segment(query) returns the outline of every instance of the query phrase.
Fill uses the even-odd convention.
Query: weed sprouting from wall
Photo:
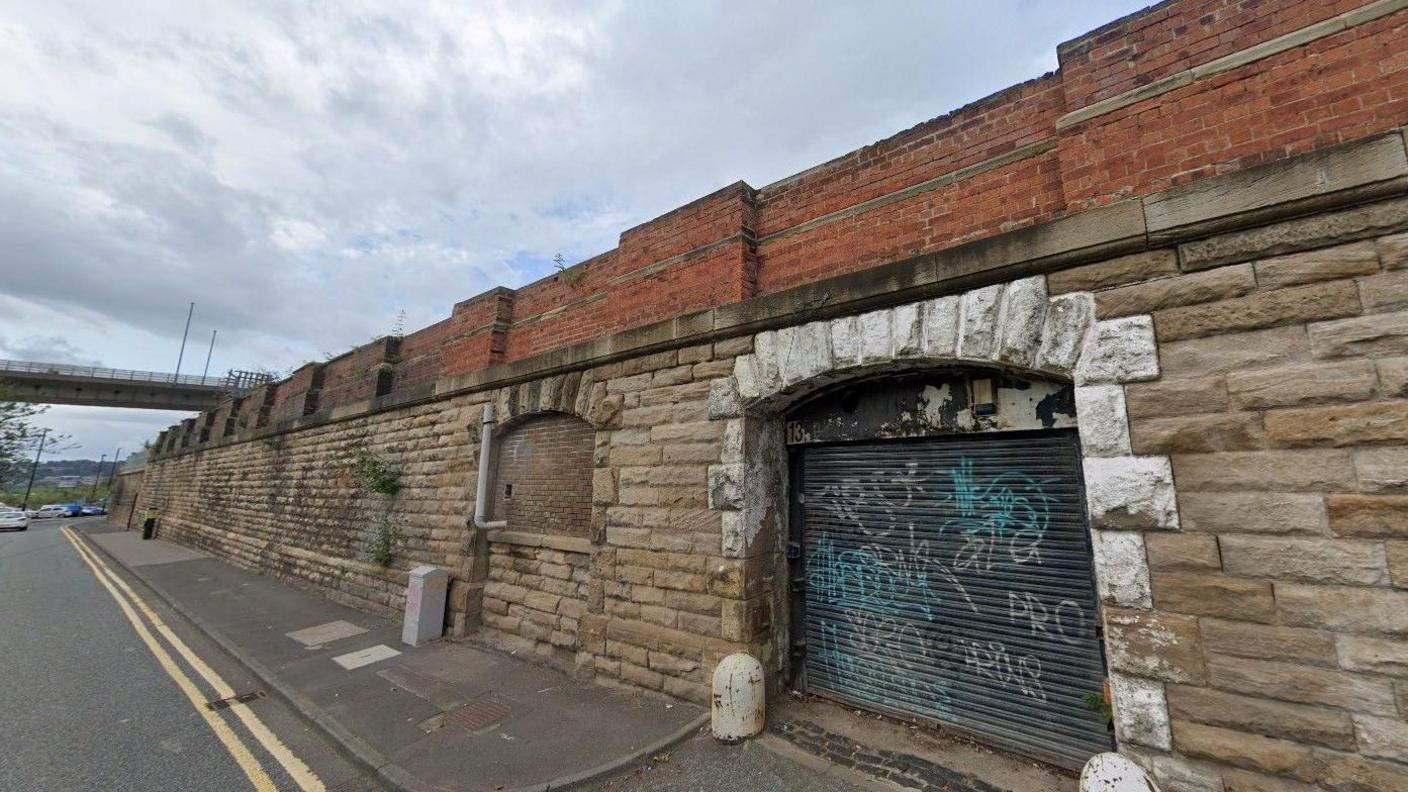
[[[381,518],[373,535],[367,547],[368,557],[371,562],[379,566],[388,566],[394,558],[401,539],[401,531],[399,525],[393,522],[389,510]]]
[[[399,474],[389,468],[379,458],[367,451],[359,451],[354,463],[355,469],[363,487],[369,491],[390,497],[398,493],[400,489]]]

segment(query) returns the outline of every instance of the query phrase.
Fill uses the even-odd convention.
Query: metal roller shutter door
[[[1103,716],[1085,706],[1085,696],[1100,693],[1105,674],[1076,436],[1071,431],[954,436],[918,441],[853,443],[805,448],[800,468],[804,553],[805,685],[809,691],[871,709],[932,721],[1047,761],[1074,767],[1113,745]]]

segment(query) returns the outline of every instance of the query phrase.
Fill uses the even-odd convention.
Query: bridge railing
[[[178,375],[170,373],[144,371],[24,361],[0,360],[0,374],[11,373],[70,376],[162,384],[205,386],[214,389],[230,389],[236,385],[229,376],[212,376]]]

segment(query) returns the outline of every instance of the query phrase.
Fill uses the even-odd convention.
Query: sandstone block
[[[1173,486],[1173,474],[1167,457],[1140,457],[1089,458],[1085,461],[1084,472],[1088,508],[1092,526],[1104,529],[1141,529],[1170,530],[1177,529],[1179,525]]]
[[[1049,290],[1054,295],[1080,291],[1095,291],[1179,273],[1176,253],[1172,250],[1156,250],[1143,252],[1060,271],[1047,276]]]
[[[1408,724],[1398,718],[1387,718],[1361,714],[1356,714],[1354,718],[1358,745],[1362,753],[1368,756],[1390,759],[1399,762],[1408,763]]]
[[[1333,792],[1395,792],[1408,788],[1408,769],[1396,764],[1374,760],[1351,754],[1327,754],[1322,757],[1322,765],[1315,779],[1320,786]]]
[[[1260,413],[1234,412],[1163,418],[1144,418],[1131,421],[1130,430],[1133,452],[1142,455],[1154,454],[1203,453],[1221,451],[1253,450],[1266,447],[1266,439]]]
[[[999,316],[1004,286],[1000,284],[965,292],[960,299],[960,335],[958,345],[958,357],[969,360],[991,359],[996,351]]]
[[[1337,406],[1273,411],[1267,414],[1265,420],[1268,439],[1275,445],[1286,446],[1324,445],[1341,446],[1408,441],[1408,399]]]
[[[830,341],[834,364],[838,369],[861,365],[861,340],[858,316],[847,316],[831,320],[829,325]]]
[[[1242,333],[1234,333],[1160,344],[1160,361],[1166,378],[1200,377],[1295,361],[1309,357],[1310,345],[1304,326],[1286,326]]]
[[[1200,615],[1261,622],[1272,622],[1276,612],[1271,583],[1218,575],[1182,573],[1158,573],[1151,578],[1154,605],[1157,609],[1193,615]]]
[[[1391,313],[1379,314],[1312,323],[1306,328],[1313,353],[1322,358],[1399,355],[1408,354],[1408,310]]]
[[[1358,279],[1361,303],[1366,314],[1402,310],[1408,307],[1408,271],[1396,271]]]
[[[1187,531],[1203,531],[1215,533],[1322,534],[1326,531],[1326,517],[1323,499],[1319,496],[1296,493],[1221,493],[1184,491],[1178,498],[1183,529]]]
[[[1336,586],[1322,586],[1292,583],[1277,584],[1277,602],[1283,624],[1311,627],[1361,634],[1408,637],[1408,592],[1379,588]]]
[[[1172,755],[1155,755],[1152,759],[1153,778],[1160,786],[1161,792],[1226,792],[1222,779],[1221,767],[1212,764]]]
[[[1075,378],[1078,384],[1125,383],[1156,379],[1159,375],[1159,361],[1155,344],[1153,324],[1149,316],[1141,315],[1096,322],[1077,365]]]
[[[1167,341],[1252,330],[1288,324],[1357,316],[1361,309],[1357,287],[1350,281],[1336,282],[1289,288],[1206,304],[1161,310],[1154,315],[1159,339]]]
[[[1373,242],[1366,241],[1266,259],[1255,263],[1256,282],[1264,289],[1276,289],[1320,281],[1340,279],[1372,273],[1379,270],[1379,258]]]
[[[1163,750],[1171,749],[1171,735],[1163,683],[1119,673],[1113,673],[1109,676],[1116,738],[1123,743],[1133,743]]]
[[[1377,380],[1373,364],[1368,361],[1346,361],[1338,363],[1303,364],[1273,368],[1229,373],[1226,382],[1232,405],[1240,409],[1299,406],[1334,401],[1347,401],[1367,399],[1372,395]]]
[[[1180,491],[1287,491],[1344,490],[1354,487],[1355,473],[1349,453],[1332,450],[1277,450],[1175,455],[1172,460]]]
[[[1223,567],[1229,574],[1323,583],[1362,585],[1387,585],[1389,581],[1386,557],[1382,543],[1330,539],[1227,535],[1220,538]]]
[[[1000,313],[1000,325],[997,346],[997,360],[1022,368],[1029,368],[1035,363],[1041,342],[1041,337],[1047,304],[1046,279],[1040,275],[1015,281],[1008,285],[1003,296],[1004,305]]]
[[[1101,599],[1106,602],[1124,607],[1148,609],[1151,602],[1148,571],[1142,534],[1134,532],[1094,530],[1092,534],[1093,557],[1097,572],[1097,585]]]
[[[1361,490],[1372,492],[1387,492],[1408,491],[1408,448],[1398,447],[1361,449],[1354,453],[1354,468]]]
[[[1158,310],[1238,297],[1255,289],[1257,285],[1251,266],[1244,264],[1194,273],[1162,278],[1099,292],[1095,297],[1098,318],[1104,319],[1135,314],[1147,314]]]
[[[1165,379],[1152,382],[1132,383],[1125,386],[1126,403],[1129,416],[1136,418],[1160,418],[1226,411],[1229,403],[1226,378],[1221,376],[1193,379]]]
[[[1337,536],[1395,538],[1408,538],[1408,496],[1396,495],[1331,495],[1325,498],[1331,532]]]
[[[1222,569],[1217,537],[1207,534],[1151,532],[1145,536],[1146,551],[1151,571],[1213,571]]]
[[[1408,677],[1408,641],[1340,634],[1335,638],[1340,667],[1349,670],[1403,677]]]
[[[1187,755],[1250,768],[1273,775],[1285,775],[1305,779],[1312,777],[1314,770],[1314,757],[1311,748],[1296,743],[1187,721],[1173,720],[1172,728],[1174,744],[1178,751]]]
[[[1408,541],[1392,541],[1386,543],[1386,549],[1390,573],[1395,586],[1401,588],[1408,588]]]
[[[923,354],[927,357],[937,359],[953,359],[957,353],[959,310],[959,296],[947,296],[928,301],[923,306],[922,312],[923,332]]]
[[[1408,267],[1408,234],[1396,234],[1378,238],[1375,242],[1376,250],[1379,255],[1383,268],[1391,270]]]
[[[892,327],[893,349],[892,355],[896,358],[911,358],[920,357],[923,353],[923,330],[921,310],[921,304],[915,303],[898,306],[892,309],[893,329]]]
[[[1197,620],[1191,617],[1159,612],[1105,608],[1106,645],[1109,652],[1110,667],[1134,675],[1171,682],[1204,683],[1207,677],[1202,644]]]
[[[1396,397],[1408,397],[1408,357],[1381,359],[1374,361],[1379,381],[1379,387],[1381,395],[1391,398]]]
[[[1075,387],[1074,391],[1082,453],[1086,456],[1129,456],[1131,452],[1123,385],[1091,385]]]
[[[814,377],[831,369],[831,363],[829,322],[813,322],[805,325],[780,329],[776,332],[779,375],[783,388]]]
[[[740,510],[743,506],[743,479],[746,467],[742,464],[721,464],[709,466],[707,471],[709,498],[709,508],[717,509]]]
[[[1036,366],[1039,370],[1068,375],[1074,368],[1086,343],[1088,332],[1094,320],[1094,302],[1089,294],[1076,293],[1058,296],[1049,300],[1041,333],[1041,344],[1037,356]]]
[[[720,358],[748,354],[753,351],[753,339],[751,335],[745,335],[732,338],[719,340],[713,343],[713,353],[716,358]]]
[[[872,363],[890,361],[893,356],[893,315],[891,310],[885,309],[864,314],[858,317],[858,325],[861,359],[861,363]]]
[[[1210,688],[1181,685],[1169,685],[1166,692],[1171,717],[1245,732],[1351,751],[1355,746],[1354,725],[1349,715],[1340,711],[1313,705],[1295,704],[1235,694]]]
[[[1337,665],[1334,633],[1323,631],[1203,617],[1200,622],[1202,636],[1208,651],[1227,655],[1332,667]]]
[[[743,402],[737,381],[734,377],[722,377],[709,382],[708,405],[708,417],[712,420],[741,417],[743,410]]]
[[[1372,714],[1391,715],[1396,711],[1392,688],[1388,681],[1337,670],[1255,659],[1212,655],[1208,660],[1211,686],[1238,693],[1298,703],[1323,705]]]
[[[1192,270],[1339,243],[1347,239],[1359,239],[1395,230],[1403,225],[1406,201],[1394,200],[1346,210],[1293,219],[1247,230],[1227,233],[1180,245],[1179,256],[1184,269]]]

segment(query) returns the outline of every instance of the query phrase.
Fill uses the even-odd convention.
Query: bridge
[[[228,396],[237,395],[271,379],[269,375],[255,372],[232,371],[223,376],[200,376],[0,359],[0,399],[35,403],[194,411],[215,407]]]

